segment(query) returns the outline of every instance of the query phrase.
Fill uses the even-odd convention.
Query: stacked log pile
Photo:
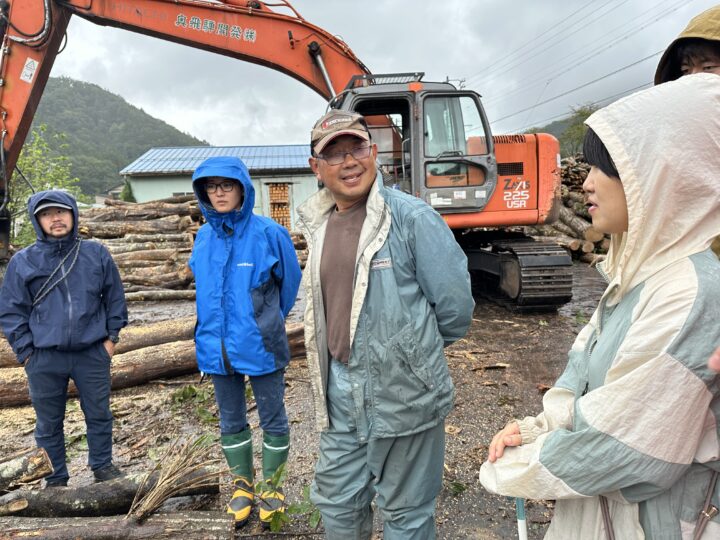
[[[152,380],[168,378],[197,373],[197,368],[193,338],[196,317],[187,317],[170,321],[164,321],[143,326],[126,328],[121,333],[121,340],[117,345],[111,368],[111,388],[115,390],[144,384]],[[15,356],[6,340],[0,334],[0,369],[0,390],[0,408],[30,404],[30,400],[27,379],[23,367],[19,367]],[[300,358],[305,356],[304,329],[302,323],[287,323],[286,328],[290,349],[291,358]],[[77,390],[71,381],[68,393],[69,397],[77,396]]]
[[[610,241],[608,236],[596,230],[592,225],[592,219],[588,212],[582,185],[589,171],[590,167],[581,154],[572,157],[564,158],[561,163],[561,173],[562,183],[561,188],[562,204],[560,208],[559,218],[555,223],[526,228],[526,233],[532,236],[544,237],[555,242],[569,250],[574,257],[590,263],[596,262],[608,250]]]
[[[89,208],[80,213],[80,233],[85,237],[94,239],[104,244],[116,261],[126,293],[155,291],[184,290],[192,289],[193,277],[187,265],[193,247],[193,235],[200,227],[201,213],[193,196],[182,196],[139,204],[107,199],[103,208]],[[192,297],[192,293],[184,296]]]
[[[187,264],[192,250],[195,235],[203,222],[201,212],[194,197],[189,195],[141,203],[130,203],[107,199],[104,207],[83,210],[80,215],[80,232],[83,237],[97,240],[106,246],[119,269],[128,301],[173,300],[194,300],[194,279]],[[291,233],[302,268],[307,257],[307,247],[304,239],[299,233]]]

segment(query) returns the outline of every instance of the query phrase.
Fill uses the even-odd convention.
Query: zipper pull
[[[584,389],[581,395],[582,396],[586,395],[588,393],[589,389],[589,382],[586,382],[585,388]]]

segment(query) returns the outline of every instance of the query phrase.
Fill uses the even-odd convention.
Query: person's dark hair
[[[605,145],[597,134],[590,128],[588,128],[583,143],[583,153],[587,163],[600,169],[605,174],[610,177],[621,178],[612,158],[609,153]]]
[[[715,41],[698,38],[686,38],[676,44],[673,61],[678,71],[684,62],[697,64],[706,61],[720,59],[720,41]]]

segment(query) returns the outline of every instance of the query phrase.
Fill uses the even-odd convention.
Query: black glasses
[[[232,192],[237,182],[229,181],[224,181],[220,183],[206,183],[205,188],[206,192],[211,193],[215,193],[219,187],[221,191],[226,192]]]
[[[324,160],[329,165],[338,165],[344,162],[346,155],[350,154],[354,159],[358,160],[366,158],[370,155],[371,147],[370,145],[363,145],[361,146],[357,146],[348,151],[344,151],[334,152],[327,154],[322,153],[318,154],[318,158]]]

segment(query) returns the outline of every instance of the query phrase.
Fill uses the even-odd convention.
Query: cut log
[[[108,222],[89,222],[81,223],[79,229],[82,235],[101,238],[113,238],[121,237],[130,233],[136,234],[149,233],[177,233],[185,230],[192,225],[193,221],[189,216],[178,217],[178,215],[146,221]]]
[[[57,488],[46,490],[17,490],[0,497],[0,516],[12,515],[26,517],[58,517],[107,516],[127,513],[143,480],[143,475],[132,475],[104,482],[75,487]],[[215,493],[219,493],[219,470],[203,468],[191,473],[177,480],[179,486],[190,479],[197,478],[203,475],[212,475],[205,486],[180,491],[176,496],[182,496]],[[157,482],[157,473],[153,473],[142,491],[147,492]],[[12,512],[11,507],[25,506]]]
[[[87,540],[152,539],[214,540],[226,540],[234,537],[234,521],[231,515],[215,511],[186,511],[188,512],[159,513],[150,517],[140,525],[121,516],[110,517],[70,518],[0,518],[0,528],[3,532],[3,538],[11,539],[20,538],[41,538],[57,540],[76,540],[80,538]]]
[[[170,378],[197,372],[197,366],[195,356],[195,345],[193,339],[188,339],[150,346],[115,355],[111,365],[111,389],[116,390],[139,385],[158,378]],[[23,367],[0,369],[0,408],[30,404],[30,400],[27,379]],[[291,326],[289,332],[289,344],[291,358],[305,356],[304,331],[302,324],[295,326]],[[71,381],[68,390],[68,397],[77,396],[77,389]]]
[[[197,205],[192,205],[188,203],[180,204],[156,203],[148,203],[144,204],[127,205],[101,208],[91,208],[80,212],[80,216],[81,222],[98,222],[152,220],[163,217],[174,216],[190,216],[199,217],[201,213]]]
[[[571,209],[561,205],[560,208],[560,220],[572,229],[577,237],[594,242],[601,240],[605,235],[593,228],[592,225],[583,219],[575,215]]]
[[[158,260],[137,260],[129,259],[125,260],[115,261],[116,265],[121,272],[124,269],[154,267],[158,266]],[[189,259],[190,255],[189,253],[179,253],[175,262],[179,264],[186,264]]]
[[[1,336],[0,341],[0,368],[9,367],[13,367],[17,368],[19,365],[17,358],[11,347],[5,338]]]
[[[106,247],[113,256],[120,254],[131,252],[140,251],[161,249],[186,250],[192,249],[192,244],[189,242],[161,242],[147,241],[149,242],[135,243],[111,244],[107,244]]]
[[[148,347],[153,347],[164,343],[188,340],[193,339],[196,318],[193,316],[134,327],[128,327],[122,330],[120,335],[121,339],[115,348],[115,353],[118,355],[128,352]]]
[[[561,221],[557,221],[549,225],[554,229],[561,234],[563,234],[566,236],[575,237],[575,232]]]
[[[137,350],[114,356],[111,368],[111,388],[115,390],[138,385],[157,378],[169,378],[187,374],[197,372],[194,343],[192,340],[185,340]],[[16,406],[29,404],[30,400],[26,375],[23,367],[0,370],[0,407]],[[71,381],[68,390],[68,397],[77,396],[77,389]]]
[[[99,240],[102,243],[107,246],[120,244],[121,245],[128,243],[139,243],[150,242],[157,243],[180,242],[192,244],[193,242],[193,235],[186,233],[168,234],[128,234],[121,238],[111,238]]]
[[[148,203],[130,203],[115,199],[110,199],[106,198],[103,203],[107,206],[141,206],[145,204],[164,203],[174,204],[191,202],[196,200],[195,195],[189,194],[191,195],[183,195],[170,197],[146,202]]]
[[[53,471],[52,465],[46,451],[42,448],[36,448],[29,453],[9,460],[0,462],[0,491],[8,491],[21,484],[40,479],[52,473]]]
[[[113,256],[113,260],[117,262],[132,260],[150,260],[167,262],[165,261],[174,261],[185,257],[189,258],[190,252],[190,248],[180,250],[176,249],[152,249],[118,254]]]
[[[127,302],[140,301],[164,301],[187,300],[195,300],[195,290],[171,290],[158,289],[126,293],[125,298]]]

